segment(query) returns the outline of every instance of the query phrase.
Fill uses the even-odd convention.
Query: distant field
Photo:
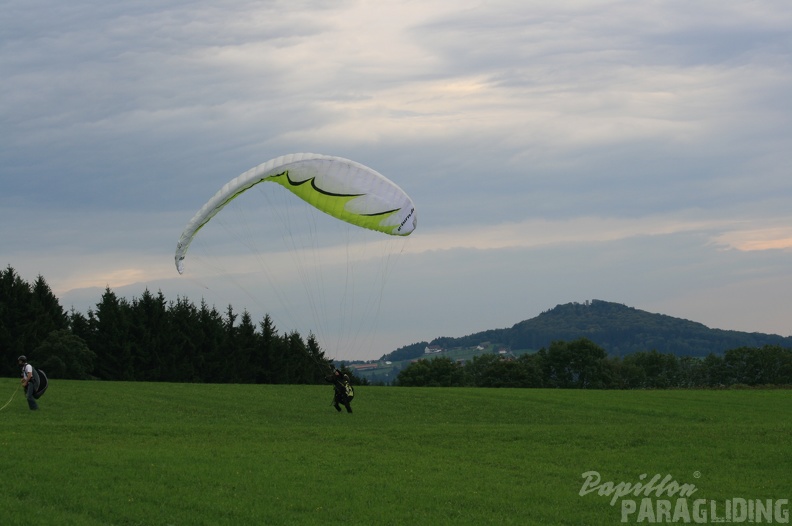
[[[636,524],[641,505],[651,506],[654,518],[664,518],[666,500],[679,507],[679,494],[668,484],[659,497],[630,496],[615,500],[596,491],[580,496],[584,472],[598,471],[602,482],[637,483],[641,474],[668,476],[678,485],[695,486],[695,493],[686,500],[692,514],[694,500],[706,499],[707,523],[748,506],[770,504],[777,523],[790,508],[781,499],[792,499],[792,391],[590,391],[358,387],[353,414],[338,414],[330,406],[330,386],[265,386],[82,382],[53,380],[36,413],[28,410],[21,392],[0,414],[0,522],[4,524],[101,525],[332,524],[439,524],[592,525],[620,523],[625,500],[635,500],[637,510],[624,518]],[[0,405],[5,403],[16,389],[16,380],[0,378]],[[642,524],[651,523],[645,507]]]

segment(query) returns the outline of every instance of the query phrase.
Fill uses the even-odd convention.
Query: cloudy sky
[[[340,358],[375,358],[405,344],[509,326],[563,303],[600,299],[700,322],[715,328],[792,335],[792,4],[787,0],[616,1],[458,0],[99,1],[6,0],[0,22],[0,265],[13,267],[26,281],[43,275],[66,308],[85,312],[99,301],[106,287],[131,300],[146,290],[251,312],[255,320],[271,312],[280,331],[314,329],[331,355]],[[234,242],[206,233],[207,255],[180,277],[173,264],[174,245],[189,218],[224,182],[269,159],[292,152],[315,152],[350,158],[377,169],[408,192],[418,208],[418,229],[397,248],[378,300],[375,319],[364,322],[369,336],[337,343],[333,318],[323,335],[297,304],[279,311],[292,297],[284,276],[277,295],[263,286],[281,278],[229,264],[250,258]],[[249,228],[261,259],[269,261],[269,228]],[[326,266],[331,297],[338,281]],[[214,240],[223,244],[222,256],[211,256]]]

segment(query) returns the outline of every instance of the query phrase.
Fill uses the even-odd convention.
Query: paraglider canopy
[[[353,225],[395,236],[407,236],[416,228],[417,222],[415,207],[409,196],[394,183],[374,170],[354,161],[338,157],[308,153],[297,153],[278,157],[252,168],[227,183],[194,215],[185,228],[177,244],[175,261],[178,272],[183,273],[186,254],[191,242],[199,230],[227,204],[242,193],[261,182],[273,182],[282,186],[314,207],[329,215]]]

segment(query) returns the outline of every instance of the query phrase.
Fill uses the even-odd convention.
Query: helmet
[[[17,360],[18,362],[27,363],[27,359],[25,355],[20,355]]]

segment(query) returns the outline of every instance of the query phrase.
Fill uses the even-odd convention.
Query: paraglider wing
[[[391,235],[406,236],[414,230],[417,224],[414,204],[407,194],[395,184],[374,170],[356,162],[343,158],[317,154],[299,153],[279,157],[259,165],[238,176],[225,185],[194,215],[185,228],[177,244],[175,261],[179,274],[183,273],[186,254],[192,240],[199,230],[227,204],[237,196],[259,183],[268,181],[279,184],[319,210],[354,225]]]

